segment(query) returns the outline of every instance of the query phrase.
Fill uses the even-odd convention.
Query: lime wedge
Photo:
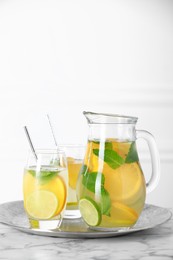
[[[79,209],[84,220],[89,226],[96,226],[100,224],[101,220],[101,212],[99,207],[95,201],[94,201],[90,198],[81,198],[79,202]]]
[[[40,219],[44,220],[52,218],[56,213],[58,206],[58,200],[54,193],[51,192],[46,190],[37,190],[39,191],[35,191],[29,195],[26,201],[25,207],[27,212],[32,218],[36,219]]]

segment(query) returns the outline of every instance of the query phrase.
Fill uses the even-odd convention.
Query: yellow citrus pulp
[[[61,176],[57,176],[45,184],[43,185],[40,184],[38,179],[34,177],[29,173],[27,172],[24,176],[24,204],[25,208],[29,215],[28,209],[31,207],[37,207],[36,204],[32,206],[32,200],[38,201],[37,205],[38,203],[39,205],[39,199],[41,203],[43,199],[44,196],[45,201],[49,199],[45,199],[48,198],[53,202],[51,203],[54,204],[54,208],[52,206],[52,211],[53,213],[53,209],[55,210],[52,216],[51,217],[58,215],[63,209],[65,205],[67,194],[66,186]],[[44,213],[41,213],[41,206],[39,207],[40,215]],[[55,202],[56,199],[56,204]]]
[[[117,152],[121,157],[125,159],[129,151],[130,145],[130,143],[128,142],[121,142],[123,143],[115,142],[116,141],[112,142],[113,150]]]
[[[36,190],[29,195],[26,200],[26,209],[29,215],[34,218],[37,219],[41,219],[43,220],[52,218],[56,213],[58,206],[59,203],[57,197],[52,192],[45,190]]]
[[[79,180],[82,184],[78,190],[79,198],[90,198],[99,204],[100,203],[100,190],[104,191],[101,198],[107,206],[102,208],[103,212],[101,212],[102,218],[100,226],[109,228],[114,227],[128,227],[135,224],[143,208],[145,201],[146,190],[145,185],[145,181],[142,170],[139,163],[136,148],[134,142],[121,142],[110,138],[103,142],[93,141],[89,140],[84,163],[87,167],[85,178],[81,175]],[[96,179],[92,178],[97,175]],[[92,174],[91,178],[88,177]],[[106,208],[109,210],[104,210]],[[98,183],[98,190],[97,188]]]
[[[111,200],[116,201],[121,201],[121,200],[127,203],[128,202],[133,202],[136,198],[142,187],[143,183],[143,176],[141,172],[141,170],[137,162],[129,164],[124,164],[115,170],[111,169],[108,165],[105,165],[103,172],[105,176],[105,187],[108,192],[109,192],[111,199]]]
[[[76,186],[79,173],[80,169],[82,165],[82,164],[80,161],[79,163],[75,161],[76,160],[70,157],[67,158],[68,165],[69,181],[69,185],[72,189],[76,189]]]
[[[131,208],[124,204],[117,202],[113,202],[111,208],[111,213],[110,211],[111,219],[107,216],[103,216],[103,225],[105,225],[105,223],[109,223],[110,225],[113,223],[117,225],[115,226],[130,226],[134,225],[138,218],[138,215],[135,210]]]

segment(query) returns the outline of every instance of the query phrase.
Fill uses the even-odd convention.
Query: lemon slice
[[[131,142],[119,142],[114,139],[112,142],[113,150],[114,150],[124,159],[125,159],[129,151],[131,144]]]
[[[55,214],[57,210],[58,206],[58,200],[54,193],[50,192],[46,190],[37,190],[39,191],[35,191],[29,195],[26,201],[25,207],[27,212],[32,218],[36,219],[40,219],[44,220],[52,218]]]
[[[113,202],[112,204],[111,213],[111,217],[116,220],[123,223],[124,222],[131,223],[131,224],[135,223],[138,218],[138,215],[135,210],[122,203],[117,202]]]
[[[96,202],[94,201],[90,198],[81,198],[79,202],[79,209],[84,220],[89,226],[98,226],[100,224],[101,220],[101,213],[99,208]]]
[[[111,206],[110,216],[107,216],[103,215],[102,218],[102,224],[100,224],[104,227],[112,228],[121,227],[129,227],[133,226],[136,222],[139,216],[134,209],[122,203],[116,202],[112,202],[112,208]]]
[[[109,166],[105,165],[104,166],[103,172],[105,176],[105,188],[109,193],[112,201],[124,201],[126,204],[133,203],[140,195],[144,185],[144,180],[142,172],[140,167],[138,163],[131,163],[129,164],[124,164],[120,167],[115,170],[111,169]]]
[[[65,182],[61,176],[58,176],[51,181],[45,185],[41,186],[43,187],[40,186],[40,190],[48,191],[54,194],[56,197],[58,201],[58,203],[57,210],[55,215],[61,214],[60,213],[63,209],[65,205],[67,196],[67,190]]]

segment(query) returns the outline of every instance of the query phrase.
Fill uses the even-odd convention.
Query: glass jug
[[[101,114],[89,112],[83,112],[89,124],[89,133],[88,142],[84,159],[83,165],[80,172],[77,189],[77,194],[79,202],[79,208],[82,216],[87,225],[92,229],[105,230],[112,230],[127,229],[131,227],[135,224],[144,208],[146,193],[151,191],[157,186],[160,174],[160,164],[158,152],[154,138],[149,132],[142,130],[136,130],[135,126],[138,118],[133,117],[109,114]],[[140,164],[136,146],[136,139],[143,138],[148,142],[152,164],[152,174],[148,183],[146,183]]]

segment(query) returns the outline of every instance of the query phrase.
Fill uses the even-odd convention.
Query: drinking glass
[[[63,144],[59,145],[59,148],[64,151],[67,157],[68,172],[69,176],[68,189],[68,194],[67,203],[65,211],[64,218],[72,219],[75,218],[80,218],[81,216],[80,212],[78,208],[78,204],[76,192],[76,187],[79,174],[83,161],[85,150],[85,145],[79,144]]]
[[[24,206],[27,215],[31,226],[31,228],[50,229],[54,229],[60,227],[62,221],[67,199],[67,192],[68,176],[66,156],[65,156],[64,152],[55,150],[36,150],[37,159],[30,151],[26,166],[24,170],[23,184]]]

